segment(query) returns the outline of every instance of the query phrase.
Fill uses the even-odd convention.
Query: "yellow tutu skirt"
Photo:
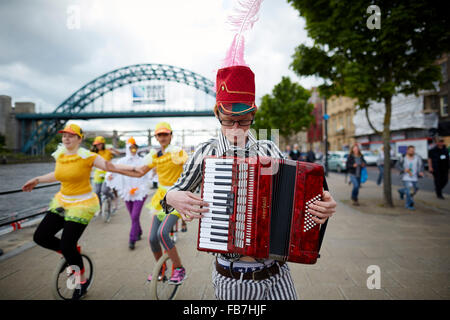
[[[96,184],[100,184],[104,182],[106,173],[107,172],[96,168],[94,172],[93,182]]]
[[[93,217],[98,210],[100,210],[99,200],[96,194],[92,192],[86,194],[73,196],[68,196],[64,195],[60,192],[58,192],[51,201],[49,207],[50,211],[64,217],[65,221],[71,221],[87,225]],[[64,211],[56,210],[63,207]]]
[[[163,221],[166,216],[165,212],[160,204],[160,202],[165,196],[169,187],[168,187],[160,185],[159,186],[157,190],[153,196],[151,200],[145,207],[151,210],[157,216],[160,221]],[[169,214],[173,214],[181,218],[181,215],[175,210]]]

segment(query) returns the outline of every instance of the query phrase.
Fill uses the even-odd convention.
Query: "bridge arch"
[[[137,64],[123,67],[106,73],[94,79],[76,91],[59,105],[53,112],[53,114],[63,113],[66,114],[76,114],[81,112],[89,105],[102,96],[120,87],[134,83],[150,80],[161,80],[177,82],[193,87],[207,94],[215,97],[214,83],[210,80],[194,72],[179,67],[163,64],[157,64],[149,63],[147,64]],[[39,125],[35,125],[29,137],[25,141],[22,147],[22,152],[35,154],[43,152],[45,146],[52,138],[64,125],[69,120],[59,119],[48,119],[42,121]]]

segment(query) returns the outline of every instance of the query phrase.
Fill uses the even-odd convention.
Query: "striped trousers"
[[[258,281],[252,280],[243,280],[228,278],[218,273],[213,265],[212,280],[216,299],[221,300],[298,300],[297,295],[288,265],[284,264],[280,269],[280,273],[267,279]]]

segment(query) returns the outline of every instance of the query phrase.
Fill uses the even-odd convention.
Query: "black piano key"
[[[213,190],[214,193],[218,193],[227,194],[231,193],[231,191],[223,190]]]
[[[214,185],[231,186],[232,184],[232,182],[214,182]]]
[[[218,165],[233,166],[233,163],[232,162],[228,162],[224,161],[225,162],[214,162],[214,166]]]
[[[232,177],[230,176],[214,176],[214,179],[219,179],[232,180]]]
[[[228,212],[229,211],[224,212],[213,210],[212,209],[211,213],[216,214],[228,216],[232,214]]]
[[[219,239],[213,238],[208,239],[213,242],[228,243],[228,240]]]
[[[232,167],[227,168],[227,167],[222,168],[220,167],[216,168],[215,167],[215,171],[232,171]]]
[[[220,221],[226,221],[224,222],[229,221],[229,218],[223,218],[215,217],[211,217],[211,220]]]
[[[228,204],[226,203],[221,203],[214,202],[212,203],[214,207],[215,206],[228,207]]]
[[[222,200],[229,200],[229,197],[224,196],[226,197],[213,196],[213,199]]]
[[[215,232],[211,232],[210,235],[223,236],[228,236],[228,233],[223,233]]]
[[[225,226],[215,225],[211,225],[210,227],[211,229],[226,230],[228,231],[229,228]]]

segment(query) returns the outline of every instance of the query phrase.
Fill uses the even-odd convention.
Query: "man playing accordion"
[[[212,139],[198,146],[193,154],[184,165],[184,171],[178,180],[168,191],[161,204],[167,213],[176,209],[185,221],[202,218],[202,213],[207,212],[208,203],[193,193],[201,183],[203,172],[202,162],[205,156],[235,156],[239,154],[246,157],[267,156],[274,158],[284,158],[283,154],[272,141],[256,139],[249,130],[257,110],[255,103],[255,89],[254,74],[248,66],[230,66],[218,70],[216,82],[216,104],[214,108],[215,116],[221,124],[221,130],[217,139]],[[257,300],[282,300],[297,299],[297,294],[293,283],[288,264],[270,259],[258,259],[237,254],[217,254],[217,260],[213,271],[212,278],[216,298],[222,300],[229,299],[244,300],[250,299]],[[335,211],[336,203],[328,191],[324,191],[320,200],[309,205],[309,213],[313,216],[312,220],[318,224],[323,224]]]

